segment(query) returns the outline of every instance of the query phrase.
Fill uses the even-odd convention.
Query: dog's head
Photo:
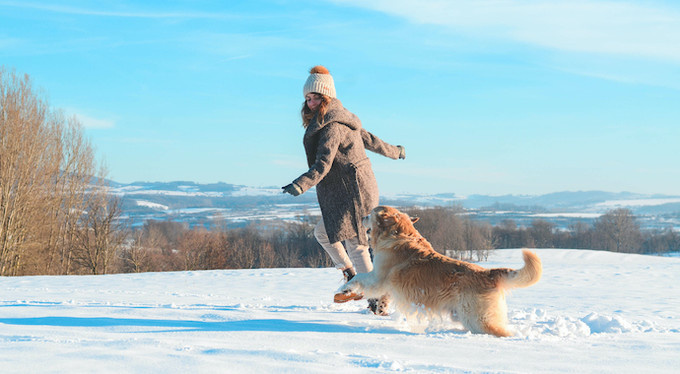
[[[395,208],[387,206],[378,206],[372,210],[371,214],[363,219],[363,224],[369,231],[372,240],[384,236],[397,237],[403,235],[408,236],[419,235],[413,224],[418,221],[417,217],[410,217],[406,214],[401,212]]]

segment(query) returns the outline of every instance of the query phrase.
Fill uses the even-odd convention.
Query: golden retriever
[[[462,323],[463,327],[474,333],[486,333],[501,337],[512,336],[507,327],[507,307],[505,301],[505,291],[514,288],[527,287],[539,281],[542,273],[542,264],[537,255],[527,250],[523,251],[524,267],[518,270],[504,268],[486,269],[477,265],[453,259],[436,252],[428,241],[420,235],[413,225],[417,218],[413,219],[393,207],[378,206],[362,222],[370,231],[370,240],[374,253],[374,268],[371,272],[358,274],[339,289],[334,299],[335,303],[349,301],[348,295],[363,293],[367,297],[372,298],[389,295],[398,311],[405,313],[414,307],[426,312],[430,317],[436,315],[449,317]]]

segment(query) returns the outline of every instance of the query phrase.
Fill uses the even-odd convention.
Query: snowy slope
[[[456,325],[439,323],[420,333],[400,316],[377,317],[365,311],[365,301],[336,305],[331,302],[333,291],[342,284],[339,272],[333,269],[289,269],[239,270],[87,276],[0,278],[0,367],[3,373],[51,372],[170,373],[237,373],[288,372],[292,373],[485,372],[672,373],[680,366],[680,259],[589,251],[545,249],[536,251],[544,262],[544,278],[533,287],[513,291],[508,297],[509,315],[516,337],[499,338],[460,331]],[[521,266],[520,250],[496,250],[483,266]]]

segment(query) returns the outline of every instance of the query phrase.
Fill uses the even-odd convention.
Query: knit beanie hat
[[[336,93],[333,79],[328,70],[328,69],[323,66],[319,65],[314,67],[310,70],[310,74],[303,88],[303,95],[307,95],[309,93],[318,93],[334,98],[336,97]]]

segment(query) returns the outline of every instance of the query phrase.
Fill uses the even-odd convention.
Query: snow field
[[[162,372],[249,373],[272,372],[310,373],[337,372],[433,372],[437,373],[480,372],[618,372],[675,372],[680,362],[680,259],[589,251],[545,249],[536,251],[544,263],[544,279],[530,288],[513,290],[507,297],[510,324],[517,336],[506,338],[469,334],[454,323],[443,321],[417,326],[398,313],[379,318],[366,311],[366,301],[332,304],[332,294],[341,284],[341,276],[336,269],[265,269],[85,276],[0,278],[0,363],[3,373],[48,372]],[[520,250],[497,250],[483,266],[519,267],[522,263]]]

